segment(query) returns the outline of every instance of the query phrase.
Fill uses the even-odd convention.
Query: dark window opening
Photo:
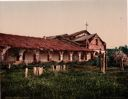
[[[98,45],[98,39],[96,39],[96,45]]]

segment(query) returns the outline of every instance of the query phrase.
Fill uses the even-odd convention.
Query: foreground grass
[[[18,70],[14,70],[6,72],[1,74],[1,90],[2,98],[9,97],[21,97],[37,99],[86,99],[108,98],[115,98],[120,97],[121,99],[125,98],[124,99],[128,97],[128,93],[127,74],[124,72],[123,74],[122,72],[118,73],[108,73],[106,74],[81,71],[77,71],[59,72],[55,72],[55,73],[47,71],[41,76],[40,77],[34,76],[31,73],[28,78],[24,78],[24,75],[23,70],[19,69]]]

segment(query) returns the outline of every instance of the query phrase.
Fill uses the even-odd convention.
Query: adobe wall
[[[103,43],[102,42],[99,38],[94,38],[90,43],[89,45],[89,49],[97,50],[101,50],[99,49],[104,50],[105,50],[104,47]],[[95,40],[97,39],[97,41]],[[96,43],[97,43],[97,44],[96,45]]]
[[[34,62],[34,53],[31,51],[26,52],[24,54],[25,58],[24,59],[25,63],[30,63]]]
[[[52,60],[58,62],[60,58],[59,52],[55,52],[57,51],[51,53],[52,55]]]
[[[43,62],[47,62],[48,60],[48,52],[41,51],[40,54],[40,61]]]
[[[69,61],[69,53],[68,52],[64,52],[63,59],[63,61]]]
[[[49,52],[44,50],[45,51],[39,51],[39,54],[38,53],[37,55],[39,55],[38,58],[38,61],[43,62],[54,61],[59,62],[63,60],[65,62],[71,61],[71,58],[72,57],[72,62],[73,61],[77,61],[81,60],[82,61],[86,61],[91,59],[91,52],[82,52],[82,53],[80,52],[70,52],[63,51],[63,54],[62,51],[53,51]],[[5,61],[12,62],[13,60],[13,63],[20,61],[23,62],[23,61],[28,64],[28,63],[32,63],[36,61],[37,60],[36,58],[38,57],[36,57],[36,51],[34,50],[27,50],[23,52],[23,56],[19,56],[17,53],[15,57],[15,55],[13,55],[13,52],[9,50],[8,50],[5,56]],[[19,57],[22,59],[21,61],[19,58]],[[72,53],[72,56],[71,56],[71,53]],[[80,53],[82,54],[80,56]],[[82,58],[83,56],[83,60]]]

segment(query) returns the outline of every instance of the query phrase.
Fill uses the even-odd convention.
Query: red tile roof
[[[47,50],[47,49],[51,50],[49,49],[56,50],[61,50],[76,51],[89,51],[89,50],[78,46],[72,45],[74,44],[69,44],[57,39],[50,39],[46,38],[48,39],[34,37],[20,36],[16,35],[6,34],[0,33],[0,46],[9,46],[17,48],[23,48],[38,49],[42,49],[42,48]]]

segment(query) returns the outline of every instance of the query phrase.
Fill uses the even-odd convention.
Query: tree
[[[124,63],[127,59],[127,55],[121,50],[117,51],[115,51],[115,53],[113,55],[114,60],[116,61],[116,65],[119,65],[122,71],[123,69],[124,71]]]
[[[124,52],[124,53],[128,55],[128,46],[126,45],[124,46],[120,46],[119,49]]]

